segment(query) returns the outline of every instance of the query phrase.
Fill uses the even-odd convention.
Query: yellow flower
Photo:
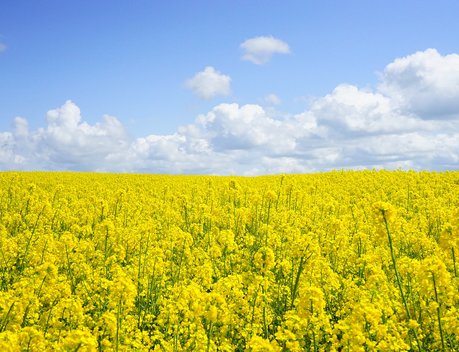
[[[176,350],[205,351],[305,351],[392,351],[425,350],[459,349],[459,202],[457,198],[459,172],[340,171],[305,175],[238,177],[92,174],[88,173],[31,173],[3,172],[0,178],[0,350],[62,351],[67,350],[171,351]]]
[[[253,261],[256,268],[263,272],[266,272],[273,268],[275,263],[275,256],[273,250],[269,247],[261,247],[254,256],[254,260]]]

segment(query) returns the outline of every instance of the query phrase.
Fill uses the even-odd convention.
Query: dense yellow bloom
[[[0,351],[398,351],[422,351],[459,350],[459,173],[401,172],[375,171],[347,172],[342,171],[318,174],[253,177],[230,177],[93,174],[89,173],[27,173],[5,172],[0,175]]]
[[[274,266],[275,262],[275,258],[274,253],[272,249],[268,247],[261,247],[255,254],[253,260],[254,264],[256,268],[263,272],[266,272],[270,270]]]

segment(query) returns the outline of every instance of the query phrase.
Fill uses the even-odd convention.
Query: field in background
[[[236,177],[129,175],[80,173],[25,173],[5,172],[0,175],[0,351],[129,351],[133,350],[184,351],[386,351],[399,350],[426,351],[459,350],[459,172],[435,173],[364,171],[246,178]]]

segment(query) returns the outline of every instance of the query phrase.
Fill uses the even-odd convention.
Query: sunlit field
[[[389,171],[348,172],[252,177],[173,176],[78,173],[26,173],[4,172],[0,174],[0,351],[448,351],[459,350],[459,172],[442,173]]]

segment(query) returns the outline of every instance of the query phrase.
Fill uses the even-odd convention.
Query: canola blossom
[[[339,171],[319,174],[242,177],[137,175],[80,173],[2,172],[0,176],[0,351],[458,351],[459,345],[459,172]]]

